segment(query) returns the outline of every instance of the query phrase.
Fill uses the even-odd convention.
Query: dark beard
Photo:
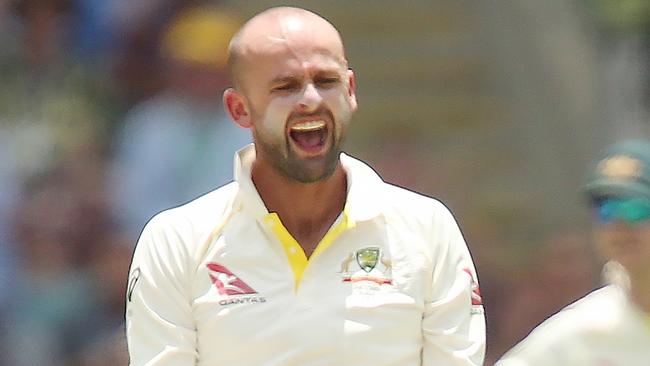
[[[291,180],[306,184],[322,181],[330,177],[336,169],[341,149],[341,141],[337,141],[334,136],[336,131],[332,131],[334,140],[331,147],[325,156],[312,159],[302,159],[298,157],[293,150],[289,141],[286,139],[284,148],[288,156],[284,156],[282,149],[254,136],[256,149],[264,155],[266,160],[273,166],[273,168],[283,176]]]

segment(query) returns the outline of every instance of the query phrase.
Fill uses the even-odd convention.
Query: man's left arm
[[[422,326],[424,341],[422,366],[439,366],[450,365],[467,366],[482,365],[485,353],[485,342],[486,335],[484,310],[482,305],[476,272],[469,251],[456,222],[451,214],[445,209],[432,226],[432,234],[434,242],[432,281],[424,313]]]

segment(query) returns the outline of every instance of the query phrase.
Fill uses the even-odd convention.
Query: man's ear
[[[352,112],[353,111],[354,112],[357,110],[358,106],[356,96],[356,81],[354,73],[351,69],[347,69],[348,85],[348,96],[350,103]]]
[[[249,109],[246,102],[244,96],[232,88],[228,88],[228,89],[224,91],[223,98],[223,104],[226,110],[229,114],[235,123],[244,128],[250,128],[252,124]]]

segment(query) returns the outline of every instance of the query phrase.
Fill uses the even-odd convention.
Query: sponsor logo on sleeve
[[[209,276],[220,296],[226,297],[218,303],[223,306],[235,304],[256,303],[261,303],[266,302],[266,297],[258,296],[258,292],[256,291],[225,267],[216,263],[208,263],[207,267],[209,271]]]
[[[483,311],[482,302],[482,298],[480,293],[480,289],[477,281],[474,276],[472,271],[468,268],[464,268],[463,271],[470,277],[471,295],[472,313],[482,313]]]

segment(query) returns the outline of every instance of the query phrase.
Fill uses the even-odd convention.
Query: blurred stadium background
[[[297,5],[316,11],[332,21],[342,32],[351,65],[357,75],[360,108],[347,143],[347,151],[372,164],[387,180],[440,199],[455,212],[477,264],[488,318],[488,365],[547,316],[599,284],[599,264],[590,247],[590,217],[580,190],[588,163],[609,143],[627,137],[650,137],[650,4],[647,0],[499,1],[442,0],[201,1],[183,0],[0,0],[0,365],[127,365],[122,315],[127,269],[139,230],[154,212],[186,201],[227,180],[231,173],[231,150],[249,140],[245,132],[232,127],[220,111],[220,92],[226,85],[223,53],[227,40],[243,19],[265,8],[281,4]]]

